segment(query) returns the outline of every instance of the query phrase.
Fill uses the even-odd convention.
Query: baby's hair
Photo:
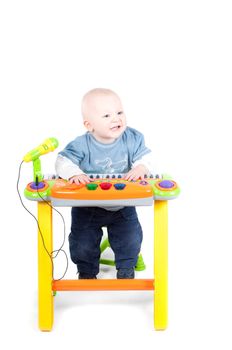
[[[109,89],[103,88],[96,88],[89,91],[83,96],[81,109],[83,118],[84,120],[89,117],[87,112],[88,110],[88,108],[87,107],[90,102],[92,102],[93,98],[94,98],[98,96],[108,96],[113,95],[119,98],[117,94],[113,91]]]

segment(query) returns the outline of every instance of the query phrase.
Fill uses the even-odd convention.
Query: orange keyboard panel
[[[61,179],[55,181],[55,183],[51,190],[51,198],[82,200],[100,200],[140,198],[146,198],[153,197],[152,187],[148,182],[144,180],[140,181],[132,182],[120,179],[106,179],[96,180],[86,185],[82,184],[81,185],[71,184],[66,181]]]

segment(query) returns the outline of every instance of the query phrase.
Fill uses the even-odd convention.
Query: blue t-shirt
[[[91,174],[106,174],[127,173],[131,168],[133,163],[152,151],[145,146],[144,137],[139,131],[132,128],[127,127],[121,136],[112,143],[108,144],[104,144],[98,141],[88,132],[81,136],[79,136],[68,144],[59,154],[66,157],[71,160],[74,164],[78,165],[83,172]]]

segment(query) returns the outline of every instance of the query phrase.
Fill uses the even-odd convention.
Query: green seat
[[[145,270],[146,267],[144,262],[143,259],[141,252],[138,257],[138,259],[135,267],[135,271],[141,271]],[[110,248],[110,244],[108,238],[105,238],[101,244],[100,246],[101,254],[108,248]],[[104,259],[100,257],[100,264],[112,266],[115,266],[115,264],[114,260],[106,259]]]

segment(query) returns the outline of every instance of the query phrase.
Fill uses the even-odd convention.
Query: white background
[[[232,73],[231,22],[232,14],[230,1],[120,1],[8,1],[0,4],[1,86],[1,183],[2,187],[1,234],[1,301],[0,316],[3,322],[1,326],[1,341],[6,341],[5,349],[12,348],[14,342],[21,346],[37,349],[55,346],[59,348],[131,348],[152,347],[159,349],[200,349],[213,347],[231,349],[232,294],[231,273],[232,260],[231,227],[231,120]],[[158,172],[170,173],[182,188],[181,197],[169,204],[169,328],[164,332],[154,332],[153,327],[153,292],[104,292],[58,293],[55,299],[55,320],[52,333],[43,333],[37,330],[37,231],[35,222],[22,207],[17,196],[16,185],[19,164],[26,152],[40,144],[47,137],[54,136],[58,138],[61,150],[70,140],[84,132],[80,112],[80,104],[83,93],[94,87],[109,87],[121,96],[129,125],[143,132],[148,146],[152,148]],[[138,209],[144,232],[143,254],[147,267],[146,271],[137,274],[137,278],[153,276],[153,230],[152,207]],[[25,186],[32,179],[32,164],[23,164],[20,183],[21,195]],[[53,172],[57,151],[41,158],[44,173]],[[55,249],[59,246],[62,235],[62,224],[59,217],[55,217]],[[102,268],[100,278],[113,278],[116,272],[111,268]],[[66,264],[61,255],[57,260],[56,272],[61,274]],[[70,262],[66,278],[76,278],[74,265]],[[68,235],[70,222],[69,210],[64,209],[64,213]],[[36,214],[36,204],[24,200],[28,208]]]

